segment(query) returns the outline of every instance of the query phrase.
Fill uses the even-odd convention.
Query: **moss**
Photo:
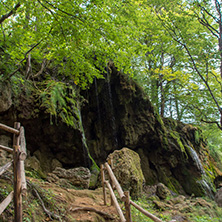
[[[154,111],[154,115],[162,130],[166,132],[167,131],[163,121],[162,119],[156,110]]]
[[[168,140],[166,135],[163,135],[162,142],[162,144],[164,148],[168,148],[169,144]]]
[[[171,118],[164,118],[164,122],[167,128],[171,129],[172,130],[176,130],[176,129],[178,125],[178,121],[175,120]]]
[[[181,152],[185,154],[186,158],[188,158],[188,156],[186,152],[186,150],[180,138],[179,133],[175,131],[171,131],[170,134],[171,137],[175,140],[176,140],[177,143],[179,147]]]
[[[174,178],[169,178],[168,176],[167,181],[167,187],[172,191],[177,194],[179,193],[179,190],[181,186],[180,185],[178,181]]]
[[[200,135],[198,130],[197,129],[194,133],[195,143],[198,144],[199,144],[200,140]]]
[[[162,147],[167,150],[169,145],[168,139],[167,136],[167,130],[164,124],[163,120],[157,112],[155,109],[154,114],[154,115],[157,121],[158,126],[155,127],[157,128],[156,131],[158,132],[160,140],[161,140]]]
[[[122,148],[124,149],[114,151],[114,153],[110,154],[108,157],[108,159],[112,158],[114,167],[114,173],[117,179],[121,185],[123,189],[128,190],[129,190],[131,195],[132,199],[136,199],[141,195],[142,191],[143,183],[145,179],[144,178],[141,168],[139,155],[135,152],[127,148]]]

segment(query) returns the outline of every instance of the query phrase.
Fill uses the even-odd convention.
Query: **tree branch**
[[[13,9],[8,13],[4,15],[1,16],[0,21],[0,25],[2,23],[8,18],[12,15],[15,14],[15,13],[17,10],[21,5],[20,3],[17,3]]]
[[[214,19],[214,21],[218,23],[218,19],[212,14],[207,10],[206,9],[206,8],[199,4],[197,5],[207,14]]]
[[[41,6],[51,13],[51,14],[55,19],[58,23],[61,29],[61,31],[65,40],[66,40],[66,37],[64,33],[63,28],[58,19],[55,15],[55,14],[51,9],[46,6],[39,0],[37,0]]]
[[[36,78],[37,77],[43,73],[44,69],[47,65],[47,61],[44,57],[42,64],[41,63],[41,68],[36,74],[32,76],[32,78]]]
[[[216,121],[209,121],[202,119],[201,120],[202,122],[210,124],[216,124],[221,131],[222,129],[222,128],[218,122]]]
[[[45,1],[46,3],[51,6],[55,9],[56,9],[64,14],[65,14],[72,17],[77,18],[77,16],[67,12],[55,6],[51,3],[46,0]]]
[[[182,35],[180,31],[173,23],[174,27],[174,29],[168,24],[166,24],[166,22],[162,20],[160,16],[157,14],[158,17],[162,23],[165,28],[174,40],[182,46],[186,51],[190,59],[194,69],[203,82],[207,88],[208,92],[210,93],[211,97],[213,100],[221,116],[221,125],[222,123],[222,110],[218,102],[211,89],[211,88],[206,80],[201,73],[197,67],[196,63],[189,49],[185,43]],[[179,33],[178,35],[176,31],[180,32]],[[220,127],[221,130],[222,128],[222,127],[218,124]]]
[[[21,67],[21,63],[25,60],[26,60],[27,55],[35,48],[44,40],[41,40],[33,46],[25,53],[24,58],[17,63],[17,64],[15,65],[19,67],[11,73],[5,78],[2,80],[5,81],[11,78],[15,73],[19,71]]]

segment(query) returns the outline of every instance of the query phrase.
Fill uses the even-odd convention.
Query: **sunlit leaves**
[[[82,82],[85,88],[88,82],[91,82],[94,76],[100,76],[98,70],[102,70],[105,64],[110,60],[122,60],[125,64],[123,65],[119,62],[120,69],[130,67],[130,62],[131,58],[126,57],[124,53],[133,54],[141,44],[138,40],[140,33],[140,29],[138,29],[138,13],[141,13],[136,9],[137,4],[112,1],[73,1],[54,1],[39,0],[35,1],[23,1],[20,9],[15,18],[10,18],[3,24],[6,36],[5,42],[12,61],[16,64],[26,56],[26,52],[35,44],[41,40],[40,45],[32,51],[32,59],[45,58],[62,67],[66,66],[66,70],[65,75],[75,76],[75,81]],[[12,6],[14,1],[8,0],[2,8],[3,11],[7,12],[7,7]],[[82,79],[76,80],[81,75],[85,72],[85,76],[90,78],[85,81]],[[90,69],[92,69],[91,75],[87,75]],[[66,63],[62,62],[66,56]],[[94,70],[97,66],[97,72]]]

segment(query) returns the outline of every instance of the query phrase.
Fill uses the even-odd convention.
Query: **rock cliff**
[[[141,159],[141,164],[143,172],[147,185],[157,184],[159,181],[169,187],[173,192],[180,193],[194,194],[197,196],[201,196],[205,195],[212,196],[215,190],[214,181],[221,174],[210,157],[206,141],[201,134],[201,130],[195,127],[178,122],[171,119],[161,119],[154,109],[148,98],[140,87],[131,79],[117,71],[111,63],[104,75],[105,79],[95,80],[89,90],[81,92],[88,102],[81,109],[82,119],[88,146],[91,155],[98,165],[104,162],[109,154],[115,150],[123,147],[127,147],[137,152]],[[48,172],[52,171],[57,167],[71,168],[75,167],[84,166],[89,167],[91,163],[87,157],[86,150],[82,141],[82,136],[80,130],[75,130],[58,121],[55,125],[51,125],[48,115],[41,114],[31,119],[20,115],[23,109],[15,110],[12,105],[11,109],[5,110],[0,115],[0,122],[13,125],[13,121],[20,121],[26,130],[27,146],[31,156],[35,156],[43,171]],[[33,105],[26,103],[25,110],[30,110],[34,109]]]
[[[97,80],[87,93],[86,91],[84,95],[89,102],[85,106],[83,110],[83,118],[84,126],[89,147],[94,159],[99,163],[105,159],[109,153],[116,149],[120,149],[123,147],[128,147],[135,151],[140,155],[142,168],[147,184],[154,184],[161,182],[167,185],[172,191],[190,194],[194,194],[198,196],[207,195],[212,197],[215,190],[213,183],[214,178],[218,176],[219,171],[214,165],[210,157],[207,145],[207,141],[203,138],[201,130],[191,125],[184,124],[171,119],[161,119],[154,109],[148,98],[140,87],[136,83],[119,72],[112,65],[105,75],[106,80]]]

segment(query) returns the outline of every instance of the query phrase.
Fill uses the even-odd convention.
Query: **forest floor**
[[[58,206],[62,207],[64,212],[62,213],[64,221],[85,221],[89,222],[94,221],[110,221],[110,220],[114,222],[119,221],[115,207],[110,205],[110,200],[107,205],[104,205],[103,195],[102,188],[99,188],[95,190],[89,190],[87,189],[83,190],[71,189],[63,188],[54,184],[46,182],[42,182],[41,185],[42,188],[49,191],[53,193],[54,197],[57,202]]]
[[[108,202],[107,206],[104,205],[102,187],[95,190],[87,190],[89,189],[82,190],[74,188],[65,188],[49,182],[39,179],[27,177],[28,185],[28,191],[26,197],[23,198],[23,222],[42,222],[51,221],[74,222],[78,221],[85,222],[115,222],[120,221],[116,210],[114,206],[111,206],[109,193],[107,196]],[[147,198],[143,204],[141,201],[142,206],[152,213],[166,222],[170,221],[172,219],[177,219],[176,222],[191,222],[195,221],[208,222],[208,221],[215,222],[221,222],[222,215],[220,210],[211,202],[208,202],[201,198],[193,198],[192,201],[190,197],[183,200],[178,200],[178,199],[162,201],[157,202],[158,208],[150,208]],[[3,193],[5,197],[12,189],[11,180],[6,178],[0,178],[0,203],[4,198]],[[13,204],[10,204],[9,206],[1,216],[0,214],[0,222],[8,222],[13,221]],[[134,214],[133,222],[138,222],[151,221],[150,219],[139,215],[138,212],[132,209],[132,213]],[[120,207],[124,209],[123,203]],[[193,217],[190,217],[191,213]]]
[[[28,183],[28,189],[27,196],[23,198],[23,221],[37,222],[44,221],[60,221],[69,222],[80,221],[84,222],[109,221],[115,222],[119,221],[115,207],[110,205],[110,199],[109,197],[107,205],[104,205],[102,187],[95,190],[87,190],[70,189],[64,188],[52,183],[46,182],[42,180],[31,178],[27,178],[29,182]],[[12,202],[2,215],[0,215],[0,222],[8,222],[13,221],[13,208]],[[0,193],[8,194],[12,189],[7,180],[0,179]],[[0,198],[0,202],[1,202],[3,198]]]

